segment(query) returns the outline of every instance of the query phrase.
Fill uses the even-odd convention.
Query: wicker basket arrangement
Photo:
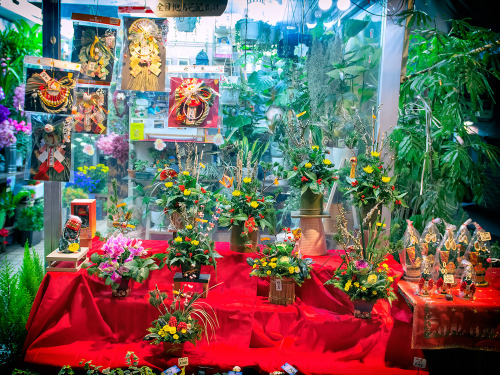
[[[286,306],[295,303],[295,280],[291,278],[285,277],[281,278],[276,276],[271,276],[270,281],[269,297],[268,298],[269,302],[273,304],[282,305]]]

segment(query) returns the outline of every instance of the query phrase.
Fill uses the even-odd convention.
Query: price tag
[[[421,358],[417,357],[414,357],[414,359],[413,366],[415,367],[424,369],[426,366],[426,359]]]
[[[282,280],[280,279],[276,279],[275,282],[276,291],[282,291]]]
[[[179,367],[174,365],[163,372],[162,374],[169,375],[173,375],[181,371]]]
[[[481,241],[489,241],[491,240],[491,236],[490,232],[480,232],[481,237]]]
[[[283,370],[289,374],[292,375],[297,373],[297,369],[294,368],[294,367],[287,363],[285,363],[282,367]]]
[[[454,284],[454,275],[449,274],[445,274],[443,278],[444,283],[447,284]]]
[[[188,366],[188,357],[183,357],[178,359],[178,365],[179,367],[183,367]]]

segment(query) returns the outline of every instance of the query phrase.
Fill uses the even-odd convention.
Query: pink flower
[[[93,145],[86,143],[82,143],[83,147],[83,152],[86,154],[90,156],[94,155],[95,151]]]

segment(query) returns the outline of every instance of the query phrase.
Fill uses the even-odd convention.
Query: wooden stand
[[[329,218],[332,216],[328,213],[324,212],[320,215],[301,215],[299,211],[294,211],[290,214],[292,218],[300,218],[300,225],[302,232],[302,236],[300,240],[299,247],[301,254],[307,256],[317,256],[326,255],[327,253],[326,241],[324,229],[322,222],[322,218]]]
[[[78,252],[72,253],[60,253],[58,249],[54,250],[53,252],[46,256],[46,259],[48,264],[47,271],[58,272],[76,272],[80,270],[84,262],[88,260],[87,256],[88,248],[82,247]],[[75,265],[72,267],[57,267],[58,262],[71,262]]]
[[[207,298],[208,292],[209,283],[211,275],[209,274],[200,274],[199,278],[197,279],[182,278],[182,273],[178,272],[174,274],[174,285],[173,290],[175,291],[179,291],[180,293],[182,283],[199,283],[203,284],[203,293],[202,293],[200,298]]]

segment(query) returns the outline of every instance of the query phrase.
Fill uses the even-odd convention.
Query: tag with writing
[[[189,362],[188,361],[188,357],[183,357],[178,359],[178,365],[179,367],[183,367],[188,366]]]
[[[426,366],[426,359],[421,358],[417,357],[414,357],[414,359],[413,366],[415,367],[424,369]]]
[[[167,375],[173,375],[181,371],[179,367],[174,365],[163,372],[162,374]]]
[[[47,83],[53,79],[44,71],[43,71],[39,74],[42,79]]]
[[[282,291],[282,280],[280,279],[276,279],[275,281],[276,291]]]
[[[443,280],[445,284],[454,284],[454,275],[449,274],[445,274],[443,277]]]
[[[282,367],[283,370],[289,374],[292,375],[297,373],[297,369],[296,369],[291,365],[289,363],[285,363]]]
[[[482,232],[480,233],[481,237],[481,241],[489,241],[491,240],[491,236],[490,232]]]

